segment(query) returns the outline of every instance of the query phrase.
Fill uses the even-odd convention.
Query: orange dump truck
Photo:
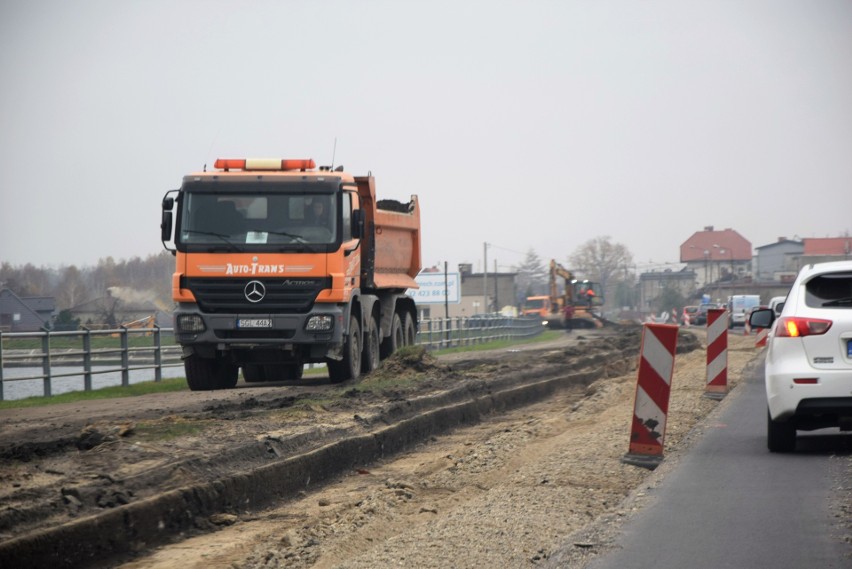
[[[164,198],[161,234],[164,246],[177,257],[172,287],[177,307],[174,316],[175,337],[182,347],[187,381],[192,391],[231,388],[237,384],[240,368],[246,382],[300,379],[305,363],[326,363],[331,382],[342,382],[373,370],[381,360],[402,346],[414,342],[417,324],[414,302],[404,291],[418,286],[414,280],[420,269],[420,213],[416,195],[407,202],[377,200],[373,176],[358,177],[330,167],[317,168],[312,160],[249,159],[219,159],[214,170],[186,175],[180,189],[168,192]]]

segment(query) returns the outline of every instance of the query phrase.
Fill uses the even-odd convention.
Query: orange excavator
[[[569,304],[574,307],[574,314],[572,322],[574,328],[599,328],[603,326],[603,320],[600,314],[600,309],[604,303],[604,298],[602,288],[599,283],[587,280],[578,280],[573,273],[552,259],[549,270],[549,295],[540,295],[527,297],[522,314],[537,314],[541,316],[547,326],[551,328],[565,328],[563,312],[564,307]],[[561,288],[560,278],[563,282]]]

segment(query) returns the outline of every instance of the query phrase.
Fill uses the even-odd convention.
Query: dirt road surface
[[[122,568],[320,568],[544,566],[552,551],[567,544],[574,549],[576,568],[603,546],[595,534],[630,513],[631,500],[651,480],[652,472],[620,462],[627,449],[635,386],[640,332],[636,329],[576,332],[545,345],[531,344],[505,350],[404,361],[387,360],[381,370],[355,386],[329,387],[319,380],[307,385],[254,386],[226,392],[169,394],[0,413],[0,549],[56,524],[67,524],[158,497],[163,493],[319,445],[354,432],[367,432],[421,412],[420,398],[460,389],[485,398],[501,389],[542,378],[573,373],[571,381],[536,403],[489,413],[450,432],[430,436],[400,454],[346,468],[327,484],[305,483],[287,499],[261,509],[236,505],[195,518],[168,538],[175,543],[151,547],[156,543],[142,535],[127,547]],[[694,329],[681,332],[676,360],[665,442],[667,461],[673,460],[720,402],[704,397],[705,371],[704,331]],[[729,381],[734,388],[744,368],[755,358],[754,337],[729,336]],[[116,560],[92,554],[90,566],[116,566]]]

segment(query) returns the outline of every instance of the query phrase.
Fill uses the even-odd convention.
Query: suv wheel
[[[795,451],[796,433],[795,423],[791,420],[784,422],[774,421],[767,410],[767,439],[768,449],[772,452],[782,453]]]

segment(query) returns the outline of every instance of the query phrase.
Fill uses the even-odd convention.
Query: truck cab
[[[187,380],[191,389],[215,389],[235,386],[240,368],[246,381],[300,379],[304,363],[327,363],[332,382],[350,379],[377,366],[381,350],[386,356],[407,341],[412,343],[417,312],[404,290],[417,287],[414,277],[420,269],[419,212],[416,196],[399,211],[387,212],[377,208],[374,178],[351,176],[340,169],[316,168],[313,160],[219,159],[213,171],[186,175],[179,190],[169,191],[163,201],[162,237],[164,245],[176,255],[176,268],[172,278],[176,336],[183,349]]]

